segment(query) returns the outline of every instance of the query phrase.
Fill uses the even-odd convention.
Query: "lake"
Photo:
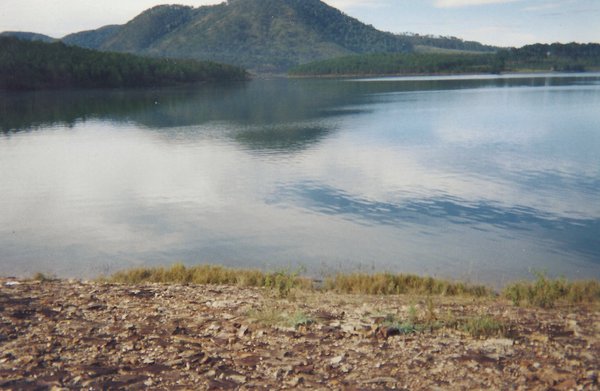
[[[38,271],[64,277],[91,277],[134,266],[211,263],[239,267],[298,270],[314,276],[343,271],[414,273],[501,285],[512,280],[532,277],[532,270],[572,278],[600,278],[600,74],[543,74],[535,75],[390,78],[342,80],[256,80],[246,83],[180,88],[122,91],[81,91],[0,93],[0,275],[28,276]]]

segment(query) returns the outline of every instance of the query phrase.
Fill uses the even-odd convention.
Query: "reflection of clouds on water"
[[[398,227],[421,226],[433,226],[450,223],[464,226],[475,230],[488,231],[495,228],[511,232],[510,236],[538,234],[540,230],[545,232],[562,231],[561,237],[554,237],[559,247],[564,246],[570,251],[588,256],[595,262],[600,251],[600,245],[597,241],[596,233],[600,231],[600,218],[590,219],[561,218],[543,211],[519,205],[504,207],[498,204],[483,201],[471,202],[449,195],[438,198],[409,199],[397,203],[368,200],[322,184],[306,182],[307,183],[287,184],[276,191],[267,201],[271,203],[305,208],[319,213],[347,218],[357,224],[376,225],[384,224]]]
[[[103,104],[100,98],[80,112],[69,112],[67,104],[58,108],[71,128],[42,126],[35,132],[0,135],[0,167],[11,167],[0,172],[0,273],[17,263],[34,271],[41,260],[66,274],[85,274],[87,268],[105,264],[167,263],[179,260],[273,267],[302,264],[312,268],[369,264],[378,269],[459,276],[480,270],[478,277],[489,281],[499,275],[522,277],[530,266],[568,275],[597,275],[600,250],[595,238],[600,230],[600,205],[596,200],[600,182],[600,145],[596,126],[600,121],[588,100],[574,111],[580,98],[565,90],[562,98],[545,96],[543,78],[535,82],[536,94],[517,82],[519,93],[510,88],[476,90],[489,81],[469,81],[465,91],[460,79],[440,93],[443,82],[432,81],[429,90],[414,93],[422,83],[416,82],[397,95],[400,84],[340,82],[319,84],[267,83],[215,92],[214,103],[210,92],[166,95],[157,109],[145,107],[148,96],[141,94],[120,111],[117,106],[128,99],[126,94]],[[38,112],[28,123],[53,116]],[[531,113],[531,107],[540,107],[540,113]]]
[[[342,141],[335,141],[336,148],[321,148],[304,162],[306,172],[316,173],[312,177],[350,194],[360,194],[363,198],[387,202],[401,202],[418,199],[441,198],[452,196],[470,203],[495,203],[505,208],[521,205],[546,215],[551,215],[561,218],[600,218],[600,206],[596,201],[594,186],[600,176],[585,176],[571,171],[571,176],[546,178],[555,182],[538,187],[534,180],[544,181],[537,172],[523,171],[523,178],[514,178],[511,171],[503,171],[492,163],[488,166],[483,165],[488,171],[483,173],[479,166],[474,166],[471,172],[454,160],[432,148],[421,148],[399,149],[383,146],[360,149]],[[552,167],[550,156],[547,164],[543,161],[534,160],[529,163],[538,167]],[[524,157],[518,164],[522,166],[527,165],[528,159]],[[567,183],[557,180],[566,178]]]

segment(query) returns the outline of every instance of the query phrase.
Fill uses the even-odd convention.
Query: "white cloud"
[[[492,4],[508,3],[522,0],[435,0],[434,5],[439,8],[466,7],[464,6],[476,6]]]

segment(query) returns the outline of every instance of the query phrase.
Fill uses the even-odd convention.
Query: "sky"
[[[413,33],[452,36],[498,46],[518,46],[539,42],[545,43],[560,42],[600,42],[600,0],[324,0],[329,4],[356,18],[381,30],[397,33]],[[224,0],[118,0],[0,0],[0,31],[31,31],[59,38],[70,33],[98,28],[104,25],[125,23],[146,9],[159,4],[173,3],[197,6],[220,3]]]

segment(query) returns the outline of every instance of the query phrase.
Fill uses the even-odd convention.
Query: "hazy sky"
[[[600,42],[600,0],[325,0],[325,2],[342,10],[346,13],[380,29],[397,33],[412,32],[421,34],[450,35],[500,46],[517,46],[537,42]],[[92,29],[108,24],[122,24],[151,6],[167,3],[174,3],[198,6],[219,3],[223,0],[172,0],[163,2],[154,0],[0,0],[0,31],[31,31],[58,37],[74,32]]]

